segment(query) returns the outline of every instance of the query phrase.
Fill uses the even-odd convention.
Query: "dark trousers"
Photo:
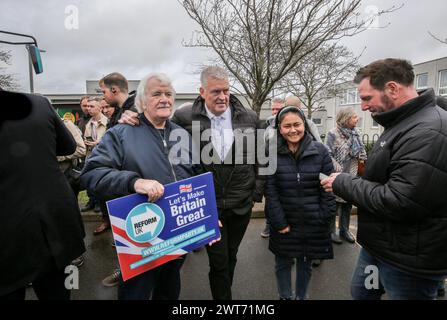
[[[33,281],[32,286],[38,299],[41,300],[70,300],[71,291],[65,288],[65,280],[69,275],[64,273],[64,270],[60,270],[56,269],[56,264],[53,269],[41,277]],[[0,297],[0,301],[25,300],[26,290],[26,286],[4,296]]]
[[[350,203],[345,203],[337,202],[336,205],[336,211],[339,216],[339,226],[340,234],[346,233],[349,229],[351,212],[352,208],[352,204]],[[331,233],[335,233],[336,226],[335,228],[335,221],[336,217],[335,215],[332,219],[331,224]]]
[[[181,286],[180,271],[185,259],[185,256],[168,262],[164,264],[126,281],[125,282],[121,281],[118,288],[118,300],[178,300],[180,293]]]
[[[251,206],[249,210],[245,215],[237,215],[231,210],[224,210],[221,214],[221,222],[223,226],[220,230],[221,234],[221,240],[211,246],[206,246],[209,259],[210,270],[209,275],[209,279],[213,300],[232,300],[231,288],[233,280],[234,272],[237,260],[237,254],[239,246],[245,233],[251,217]]]
[[[100,209],[102,216],[103,222],[106,222],[110,224],[110,219],[108,213],[107,206],[105,201],[99,201]]]

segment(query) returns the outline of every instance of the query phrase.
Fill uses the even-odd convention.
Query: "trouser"
[[[175,259],[128,280],[124,282],[121,279],[118,289],[118,300],[178,300],[180,293],[181,286],[180,271],[186,257],[182,255],[182,257]]]
[[[107,206],[105,202],[106,201],[99,201],[100,209],[102,216],[103,222],[106,222],[110,224],[110,219],[108,213]]]
[[[223,226],[220,230],[221,234],[221,240],[211,246],[206,246],[209,259],[210,270],[209,275],[209,279],[213,300],[232,300],[232,295],[231,290],[237,258],[238,249],[250,221],[251,213],[251,206],[248,211],[244,215],[239,215],[235,213],[230,209],[223,211],[220,216],[222,217],[220,220]]]
[[[303,300],[306,299],[308,287],[311,278],[312,272],[312,261],[304,258],[305,257],[296,258],[297,262],[296,269],[296,280],[295,287],[296,293],[295,298],[292,293],[291,278],[291,274],[293,263],[294,258],[285,257],[281,256],[275,256],[275,272],[277,281],[279,297],[286,300],[295,299]]]
[[[339,225],[340,235],[349,231],[350,219],[352,207],[352,204],[348,203],[344,203],[338,202],[336,204],[336,211],[339,216]],[[331,221],[331,233],[335,233],[336,226],[335,228],[335,222],[336,216],[334,216]]]
[[[70,300],[71,291],[65,287],[65,280],[69,275],[64,273],[65,269],[58,270],[55,263],[54,263],[51,269],[42,276],[37,278],[33,281],[32,286],[38,299],[41,300]],[[19,289],[4,296],[0,297],[0,301],[25,300],[26,292],[26,286]]]
[[[361,250],[351,284],[351,291],[352,297],[356,300],[379,300],[383,293],[387,293],[392,300],[432,300],[436,299],[438,286],[440,280],[422,278],[405,272],[397,268],[375,258],[364,249]],[[374,270],[377,270],[376,275]]]

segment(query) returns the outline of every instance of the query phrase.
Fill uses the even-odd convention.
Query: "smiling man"
[[[386,59],[374,62],[358,71],[355,81],[358,85],[362,110],[370,111],[375,121],[385,127],[385,131],[369,153],[364,177],[353,177],[347,173],[335,174],[322,182],[323,188],[358,206],[358,241],[362,248],[352,281],[351,290],[354,299],[379,299],[385,290],[392,299],[436,299],[438,284],[447,274],[447,199],[444,194],[447,189],[447,112],[437,106],[433,89],[426,90],[418,94],[414,87],[414,75],[412,66],[408,61],[397,59]],[[370,274],[366,269],[371,266],[378,267],[379,285],[374,288],[366,288]]]
[[[211,246],[207,246],[210,268],[209,277],[212,295],[214,300],[232,300],[231,290],[237,258],[237,252],[250,220],[253,201],[262,201],[262,194],[255,192],[256,172],[257,166],[249,161],[247,145],[242,151],[236,147],[235,131],[248,130],[253,136],[254,142],[259,123],[256,113],[251,110],[245,108],[235,96],[230,94],[229,76],[226,70],[219,67],[212,66],[204,69],[201,74],[200,96],[193,103],[176,110],[172,120],[193,134],[194,125],[200,125],[200,136],[205,136],[204,132],[211,130],[211,137],[196,142],[200,149],[202,164],[205,170],[213,173],[219,219],[222,225],[221,232],[221,241]],[[235,164],[235,158],[242,159],[242,163]],[[205,160],[209,156],[213,159],[212,164]],[[210,142],[212,146],[211,154],[207,152]]]
[[[127,195],[137,192],[148,196],[149,201],[155,201],[162,197],[164,192],[163,185],[195,175],[190,154],[187,163],[174,164],[168,155],[175,142],[167,139],[173,130],[184,130],[169,120],[174,102],[175,92],[169,79],[163,74],[150,74],[140,82],[135,100],[138,108],[143,111],[139,116],[140,126],[118,125],[108,130],[88,160],[81,176],[81,182],[99,198],[103,200],[108,200]],[[180,269],[183,263],[183,257],[171,261],[125,282],[121,281],[118,290],[118,299],[123,300],[145,300],[149,299],[160,300],[177,300],[180,292]]]

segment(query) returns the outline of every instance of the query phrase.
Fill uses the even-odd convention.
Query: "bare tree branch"
[[[447,38],[443,40],[442,40],[433,34],[429,31],[428,30],[429,35],[435,39],[436,40],[442,43],[447,44]]]
[[[300,97],[303,103],[308,108],[308,118],[312,117],[313,112],[319,110],[319,103],[340,94],[341,90],[337,85],[338,84],[351,80],[360,66],[358,62],[361,55],[355,56],[347,47],[336,44],[326,45],[314,51],[304,59],[298,63],[295,67],[280,83],[281,90],[285,89],[295,95]]]
[[[6,72],[7,68],[2,66],[2,64],[11,65],[11,56],[12,58],[10,51],[5,51],[0,49],[0,87],[5,90],[9,90],[12,91],[16,90],[20,87],[19,86],[16,81],[15,76],[14,74],[10,74]]]
[[[183,43],[188,47],[212,48],[221,62],[235,78],[251,100],[253,109],[259,114],[262,105],[269,96],[274,87],[298,64],[325,44],[332,43],[341,38],[354,35],[366,30],[370,23],[370,19],[361,19],[359,10],[362,0],[178,0],[185,9],[189,16],[198,23],[200,29],[189,43]],[[382,15],[396,9],[392,8],[378,12],[376,16]]]

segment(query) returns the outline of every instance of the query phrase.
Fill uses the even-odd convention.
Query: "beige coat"
[[[107,124],[108,120],[106,116],[104,116],[101,112],[101,117],[96,128],[97,138],[97,143],[101,140],[105,133],[107,129]],[[84,139],[86,139],[86,137],[91,137],[92,135],[92,131],[91,124],[94,119],[92,118],[87,122],[84,134]],[[92,152],[93,148],[87,147],[87,153],[86,158],[88,158]]]
[[[84,143],[80,129],[72,122],[68,120],[64,120],[64,124],[69,131],[73,137],[76,143],[76,149],[74,153],[70,155],[66,156],[58,156],[57,158],[59,162],[62,172],[65,172],[69,168],[72,161],[86,156],[86,147]]]

